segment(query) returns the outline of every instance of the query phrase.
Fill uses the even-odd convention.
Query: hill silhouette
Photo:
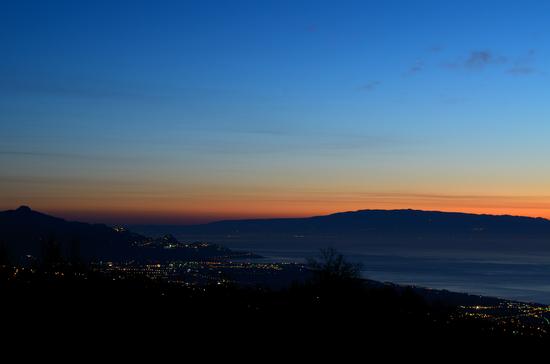
[[[26,206],[22,206],[17,209],[0,212],[0,241],[7,245],[10,255],[16,258],[28,254],[35,256],[41,255],[42,244],[48,240],[56,240],[60,245],[62,250],[68,250],[70,244],[77,242],[80,246],[80,254],[86,258],[97,258],[112,259],[131,255],[131,246],[133,242],[145,239],[141,235],[126,231],[118,232],[112,228],[102,224],[92,224],[68,221],[35,211]]]

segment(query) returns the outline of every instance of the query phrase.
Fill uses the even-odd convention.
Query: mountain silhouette
[[[333,246],[340,247],[367,247],[371,246],[390,247],[411,247],[463,249],[461,248],[521,250],[529,249],[550,250],[550,219],[503,215],[487,215],[415,210],[405,210],[363,210],[304,218],[292,218],[231,220],[221,221],[198,225],[178,226],[135,226],[133,230],[154,235],[161,233],[171,233],[180,239],[193,238],[207,238],[212,241],[232,246],[291,247]]]
[[[550,232],[550,220],[517,216],[501,215],[484,215],[415,210],[358,210],[360,211],[336,213],[330,215],[305,218],[229,220],[188,227],[192,230],[206,229],[210,231],[232,232],[245,231],[253,232],[270,230],[281,232],[318,232],[325,233],[349,231],[360,232],[377,231],[444,231],[467,232],[489,230],[513,233],[514,232],[530,233],[535,231],[544,232]]]
[[[126,231],[118,232],[106,225],[67,221],[63,219],[47,215],[33,210],[26,206],[22,206],[15,210],[0,212],[0,242],[6,244],[11,256],[18,257],[28,254],[37,257],[41,254],[42,246],[46,240],[55,240],[66,254],[71,244],[77,242],[80,247],[80,254],[85,258],[97,258],[112,259],[126,256],[130,254],[132,242],[143,239],[141,235]]]
[[[167,234],[172,234],[180,241],[205,241],[234,248],[301,248],[314,249],[326,247],[369,249],[373,247],[388,248],[471,249],[494,251],[512,251],[519,252],[550,251],[550,219],[502,215],[484,215],[413,210],[363,210],[304,218],[229,220],[197,225],[178,226],[168,225],[133,226],[131,231],[116,231],[107,225],[68,221],[35,211],[24,205],[15,210],[0,212],[0,243],[5,244],[13,257],[20,257],[28,254],[38,257],[45,241],[52,238],[59,243],[64,253],[68,254],[71,244],[78,241],[80,254],[86,259],[113,260],[135,258],[165,259],[174,258],[188,259],[196,249],[162,249]],[[158,236],[156,248],[138,247],[152,241],[148,236]],[[215,249],[204,254],[226,254],[231,252]]]

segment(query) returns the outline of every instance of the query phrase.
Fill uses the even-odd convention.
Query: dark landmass
[[[44,254],[45,248],[56,248],[62,256],[69,257],[76,254],[85,261],[127,261],[131,260],[146,261],[187,260],[241,258],[255,258],[259,256],[247,252],[233,251],[221,245],[196,242],[182,243],[172,236],[168,235],[152,238],[117,227],[113,228],[103,224],[91,224],[80,222],[71,222],[32,210],[28,207],[23,206],[15,210],[0,212],[0,243],[10,259],[19,262],[31,259],[37,259]]]
[[[550,251],[550,221],[546,219],[504,215],[502,216],[408,210],[361,210],[307,218],[263,219],[222,221],[199,225],[179,226],[170,225],[160,226],[133,226],[133,230],[154,236],[159,234],[170,233],[180,239],[202,239],[229,246],[268,248],[315,248],[331,246],[342,248],[364,248],[373,247],[396,248],[455,249],[516,252],[521,251]]]
[[[243,340],[251,336],[258,339],[296,340],[303,342],[313,339],[324,340],[333,345],[340,341],[390,340],[391,344],[416,342],[427,343],[423,340],[502,340],[540,342],[548,339],[550,311],[544,306],[421,288],[399,286],[338,275],[327,277],[314,270],[301,270],[295,281],[283,288],[273,289],[265,285],[239,285],[219,277],[217,282],[209,281],[188,285],[162,278],[154,274],[137,274],[133,271],[107,270],[65,264],[53,266],[40,265],[34,268],[18,268],[4,265],[0,266],[0,289],[4,295],[0,305],[6,330],[11,331],[12,324],[27,331],[44,329],[50,334],[57,328],[73,335],[88,332],[90,327],[99,328],[103,335],[113,332],[118,336],[134,333],[159,337],[172,332],[174,328],[217,345],[216,340]]]

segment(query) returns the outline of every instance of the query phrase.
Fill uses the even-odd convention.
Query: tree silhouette
[[[361,264],[353,263],[347,261],[344,256],[333,248],[321,249],[320,257],[316,259],[314,258],[308,260],[308,266],[314,274],[314,277],[317,282],[322,285],[330,285],[348,283],[359,280],[360,276]]]

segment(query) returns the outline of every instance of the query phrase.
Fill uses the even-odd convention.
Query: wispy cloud
[[[6,150],[0,150],[0,156],[21,157],[51,158],[69,159],[90,160],[106,160],[121,159],[120,157],[105,156],[99,155],[88,154],[70,153],[57,152],[37,151],[28,151]],[[122,158],[127,159],[129,158]]]
[[[536,73],[536,69],[532,67],[528,66],[514,66],[508,70],[508,73],[516,75],[527,75],[531,74]]]
[[[269,154],[273,155],[294,153],[296,156],[311,153],[318,155],[330,155],[361,151],[367,151],[385,154],[404,153],[405,148],[409,153],[411,148],[416,147],[420,142],[409,139],[394,138],[380,135],[356,134],[337,134],[327,131],[325,132],[305,132],[286,135],[266,135],[243,139],[239,136],[231,137],[227,136],[211,137],[193,140],[181,145],[174,146],[175,149],[182,151],[206,152],[214,154],[232,155],[236,154],[257,155],[264,155]]]
[[[515,75],[528,75],[533,74],[539,72],[534,65],[535,61],[535,55],[536,51],[532,49],[524,55],[519,57],[514,61],[512,65],[507,71],[509,73]]]
[[[440,45],[435,45],[428,48],[428,52],[434,53],[438,53],[443,51],[444,49],[444,47]]]
[[[423,61],[417,61],[408,69],[407,74],[408,75],[413,75],[418,73],[424,70],[425,65]]]
[[[359,90],[362,91],[369,92],[374,90],[380,86],[381,84],[381,82],[376,80],[372,80],[359,87]]]
[[[466,70],[473,71],[479,71],[487,68],[508,65],[508,67],[504,69],[506,73],[513,75],[528,75],[542,73],[535,65],[536,51],[532,49],[519,56],[507,56],[499,54],[489,50],[471,50],[468,55],[459,58],[454,61],[442,63],[445,68]]]
[[[503,56],[497,55],[487,50],[483,50],[479,51],[472,51],[464,63],[464,67],[475,69],[483,68],[490,65],[495,65],[502,64],[507,62],[507,58]]]
[[[128,84],[120,81],[110,80],[96,80],[77,78],[63,78],[53,79],[41,74],[25,75],[24,76],[2,75],[2,79],[0,85],[0,92],[26,94],[35,94],[52,96],[57,97],[67,97],[87,99],[140,99],[151,98],[151,95],[147,94],[141,86]]]
[[[467,56],[458,58],[457,60],[449,62],[445,62],[444,65],[447,68],[455,69],[474,70],[482,70],[490,66],[498,66],[504,64],[508,61],[507,57],[500,55],[496,54],[489,50],[471,50]]]

